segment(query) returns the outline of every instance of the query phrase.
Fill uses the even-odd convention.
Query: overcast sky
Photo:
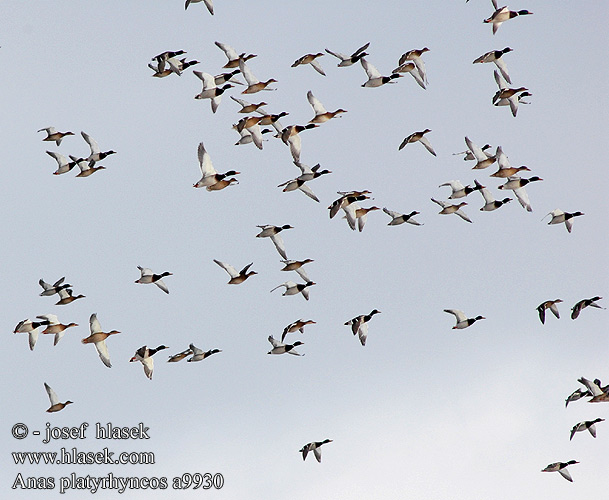
[[[2,75],[0,148],[2,216],[0,254],[5,293],[0,310],[5,336],[1,486],[6,493],[17,477],[103,476],[167,477],[171,486],[166,491],[128,491],[128,498],[185,498],[206,493],[171,489],[172,478],[186,472],[223,473],[224,488],[206,494],[221,498],[497,500],[529,499],[586,500],[601,498],[607,487],[609,422],[599,422],[597,439],[580,432],[569,442],[570,427],[583,420],[609,417],[607,404],[563,403],[582,377],[609,381],[608,311],[588,308],[573,322],[569,310],[579,299],[608,295],[606,188],[609,180],[604,155],[609,128],[604,2],[528,2],[509,6],[535,13],[507,21],[494,36],[484,20],[494,11],[489,0],[361,3],[328,0],[293,4],[264,0],[250,4],[217,0],[213,17],[202,3],[129,1],[4,2],[0,7]],[[333,171],[309,183],[320,204],[298,192],[283,193],[277,185],[299,175],[287,146],[267,133],[262,152],[252,144],[235,147],[239,106],[227,96],[267,102],[270,113],[289,112],[282,124],[304,124],[314,116],[306,97],[308,89],[331,111],[342,107],[347,113],[302,134],[302,162]],[[526,212],[515,200],[494,212],[479,212],[484,202],[476,191],[465,199],[472,225],[453,215],[442,215],[430,198],[447,200],[450,188],[437,186],[453,179],[471,185],[476,178],[502,199],[501,180],[489,177],[497,165],[478,171],[453,153],[465,150],[465,135],[479,145],[501,145],[513,165],[525,165],[544,180],[526,187],[534,211]],[[301,55],[332,50],[349,54],[369,41],[367,60],[387,75],[405,51],[426,47],[427,91],[408,75],[380,88],[360,88],[367,78],[361,65],[337,69],[338,59],[328,54],[319,59],[325,78],[308,66],[289,67]],[[247,63],[259,80],[276,79],[275,91],[243,96],[239,87],[227,90],[215,115],[208,102],[192,99],[202,88],[192,69],[218,75],[226,61],[215,40],[258,56]],[[15,466],[9,451],[58,451],[63,446],[84,451],[153,451],[155,465]],[[388,226],[389,216],[372,211],[363,233],[351,231],[341,215],[329,220],[327,208],[341,190],[370,189],[373,199],[360,204],[407,213],[417,209],[422,226]],[[287,280],[300,281],[295,273],[281,272],[280,256],[268,239],[255,238],[260,224],[293,225],[282,234],[289,258],[309,258],[310,300],[268,291]],[[471,64],[482,53],[510,46],[514,50],[504,56],[513,84],[533,93],[514,119],[508,107],[492,107],[494,64]],[[116,153],[100,163],[107,168],[87,178],[52,174],[58,165],[45,151],[88,156],[82,130]],[[26,335],[11,333],[20,320],[50,313],[75,324],[56,347],[46,334],[30,353]],[[200,179],[196,146],[203,141],[217,171],[238,170],[239,183],[217,193],[191,187]],[[41,443],[42,436],[15,441],[9,430],[20,421],[32,430],[90,423],[87,440]],[[146,64],[166,50],[183,50],[200,63],[179,76],[155,79]],[[300,318],[317,321],[289,338],[305,356],[269,356],[268,336],[280,337],[284,326]],[[94,439],[94,423],[149,427],[149,441],[101,441]],[[96,313],[104,331],[120,330],[107,341],[113,367],[104,367],[92,345],[82,345],[91,313]],[[63,276],[84,299],[55,307],[56,297],[40,297],[39,278],[52,282]],[[190,345],[223,351],[199,363],[165,363],[168,357]],[[138,347],[170,346],[156,355],[153,381],[146,379],[140,363],[128,363]],[[376,307],[365,348],[343,323]],[[213,258],[240,269],[251,262],[257,275],[235,287]],[[571,233],[541,217],[555,209],[586,214],[576,219]],[[138,285],[138,265],[167,276],[168,296],[154,285]],[[574,459],[571,484],[558,475],[539,472],[549,463]],[[543,301],[560,298],[560,316],[540,323],[535,308]],[[321,464],[297,453],[305,443],[327,439]],[[397,149],[408,134],[426,129],[437,158],[418,143]],[[448,308],[488,318],[458,331]],[[73,404],[51,415],[44,382]],[[76,133],[57,146],[35,131],[48,126]],[[97,491],[96,499],[118,498],[117,491]],[[10,490],[10,498],[33,498],[29,491]],[[57,486],[40,497],[60,496]]]

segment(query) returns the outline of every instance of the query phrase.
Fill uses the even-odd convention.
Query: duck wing
[[[52,407],[53,406],[60,402],[59,401],[58,397],[53,389],[45,382],[44,385],[50,401]]]
[[[213,259],[214,262],[225,270],[231,277],[231,278],[235,278],[239,276],[239,274],[235,268],[232,265]]]
[[[110,360],[108,349],[105,340],[101,340],[103,341],[96,342],[95,345],[96,348],[99,356],[102,362],[109,368],[112,366]]]

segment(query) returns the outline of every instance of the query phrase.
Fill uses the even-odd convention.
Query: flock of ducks
[[[308,123],[284,126],[278,121],[290,113],[270,114],[265,101],[253,103],[231,95],[231,99],[240,106],[238,113],[246,115],[232,127],[241,135],[236,145],[254,144],[258,149],[263,150],[264,135],[272,134],[286,144],[300,175],[278,185],[284,193],[299,190],[315,202],[321,202],[307,183],[332,172],[317,165],[310,167],[301,162],[301,132],[313,129],[348,112],[342,107],[330,112],[309,89],[306,96],[314,114]],[[226,72],[215,75],[196,70],[192,73],[202,81],[202,90],[194,98],[198,100],[210,100],[212,113],[216,113],[225,92],[240,86],[244,95],[273,90],[276,79],[259,80],[246,62],[258,56],[237,51],[226,43],[214,42],[227,56]],[[425,90],[429,84],[423,58],[428,48],[410,50],[399,56],[397,67],[385,77],[368,59],[369,42],[348,55],[325,48],[326,53],[338,59],[340,68],[360,64],[368,78],[361,87],[372,88],[395,83],[407,73]],[[500,145],[492,154],[490,144],[481,147],[465,136],[466,150],[459,153],[465,161],[474,161],[473,170],[483,170],[496,163],[499,168],[489,176],[504,181],[497,189],[511,191],[525,210],[531,213],[532,207],[525,186],[542,179],[537,176],[521,178],[522,173],[532,171],[528,166],[512,166]],[[308,301],[310,288],[316,284],[308,276],[304,268],[313,259],[293,260],[288,257],[281,233],[294,228],[288,224],[280,226],[259,224],[257,238],[269,238],[281,258],[282,271],[294,271],[303,282],[287,281],[270,290],[284,288],[282,296],[301,295]],[[513,87],[503,55],[514,51],[509,47],[488,52],[475,59],[473,63],[494,63],[494,78],[499,88],[491,102],[496,106],[509,106],[515,118],[519,104],[528,104],[524,99],[531,96],[526,87]],[[369,213],[382,210],[377,206],[363,207],[358,203],[371,199],[370,191],[338,191],[339,197],[328,207],[330,219],[342,211],[350,229],[363,231]],[[91,151],[87,157],[69,155],[70,161],[58,152],[46,151],[59,164],[53,175],[62,175],[78,165],[80,172],[76,177],[86,177],[106,167],[96,164],[116,152],[101,150],[95,140],[85,132],[80,133]],[[76,323],[61,323],[56,314],[44,314],[18,322],[13,333],[28,333],[30,350],[36,345],[39,332],[53,335],[56,346],[69,328],[78,327]],[[202,142],[196,148],[201,178],[192,186],[218,192],[239,182],[236,169],[220,173],[214,167],[209,153]],[[464,185],[458,180],[449,180],[438,187],[450,187],[449,200],[461,200],[478,191],[484,201],[479,211],[492,212],[511,202],[511,198],[496,199],[489,188],[474,179],[473,185]],[[180,58],[186,51],[165,51],[152,58],[153,63],[147,64],[156,78],[179,75],[199,61]],[[279,341],[271,335],[267,338],[272,347],[268,354],[303,356],[295,348],[305,344],[300,341],[286,343],[286,335],[297,332],[304,333],[305,326],[317,323],[301,318],[284,327]],[[106,340],[120,331],[103,331],[97,316],[94,312],[89,319],[90,335],[82,340],[82,344],[93,344],[102,363],[109,369],[112,365]],[[566,404],[588,396],[592,402],[609,402],[609,386],[602,386],[599,380],[590,381],[583,377],[579,379],[586,389],[578,389],[567,398]],[[72,286],[63,277],[52,284],[40,280],[43,298],[58,295],[59,301],[54,305],[66,305],[85,296],[73,294]],[[137,349],[130,362],[140,361],[147,379],[153,378],[155,353],[169,348],[163,344],[153,348],[145,345]],[[358,338],[362,346],[366,345],[369,321],[381,311],[374,309],[368,314],[361,314],[344,323]],[[511,11],[506,7],[498,7],[495,0],[491,0],[496,11],[483,22],[491,24],[494,35],[503,23],[515,17],[533,14],[527,10]],[[187,358],[187,362],[198,362],[223,351],[219,349],[202,350],[191,343],[188,348],[169,357],[168,362],[175,363]],[[237,286],[258,273],[251,269],[253,261],[239,270],[229,263],[213,259],[230,277],[228,284]],[[137,266],[140,272],[137,284],[154,284],[168,295],[170,291],[162,278],[172,276],[171,272],[154,273],[151,269]],[[419,141],[433,157],[438,156],[427,136],[432,130],[426,129],[409,134],[398,146],[398,151]],[[415,218],[420,212],[415,210],[405,213],[383,207],[382,211],[390,217],[389,226],[408,224],[422,226]],[[431,197],[431,201],[441,207],[440,215],[454,214],[470,224],[474,221],[461,209],[469,203],[462,201],[455,204]],[[545,216],[551,216],[548,225],[564,223],[568,232],[572,231],[574,218],[585,214],[554,209]],[[459,309],[443,309],[457,319],[453,329],[465,329],[486,318],[480,315],[469,317]],[[324,51],[299,56],[291,67],[310,65],[321,76],[327,76],[319,61]],[[596,438],[596,426],[603,418],[576,423],[570,431],[570,440],[579,432],[587,431]],[[75,134],[69,131],[59,133],[53,126],[39,129],[48,135],[42,141],[53,142],[59,147],[64,139]],[[559,472],[566,480],[573,481],[567,467],[579,462],[571,460],[549,464],[542,472]],[[571,311],[571,318],[575,320],[586,307],[602,308],[597,302],[602,298],[598,296],[576,302]],[[544,325],[547,309],[559,320],[558,305],[562,299],[544,301],[537,308],[540,320]],[[304,461],[310,451],[321,463],[321,447],[332,439],[307,443],[299,450]],[[54,390],[44,382],[51,405],[46,411],[51,413],[61,411],[73,401],[60,402]],[[213,1],[203,0],[209,12],[214,15]],[[186,9],[202,0],[186,0]],[[242,75],[246,83],[239,81],[237,75]]]

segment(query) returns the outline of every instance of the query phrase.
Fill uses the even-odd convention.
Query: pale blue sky
[[[129,491],[129,498],[187,498],[207,493],[215,498],[284,498],[476,500],[526,498],[585,500],[601,497],[607,486],[609,423],[599,423],[597,440],[580,432],[569,442],[570,427],[584,419],[609,418],[607,405],[579,401],[564,409],[564,399],[578,387],[577,377],[608,379],[607,311],[588,308],[573,322],[568,309],[581,298],[608,296],[605,144],[608,102],[604,2],[552,3],[530,0],[509,6],[535,13],[506,22],[494,37],[483,21],[493,10],[489,0],[406,3],[307,2],[298,7],[268,0],[247,4],[216,0],[214,17],[200,4],[108,1],[93,5],[63,1],[2,4],[1,56],[5,59],[0,102],[4,134],[0,138],[2,217],[0,255],[6,292],[0,310],[5,332],[1,474],[3,491],[8,491],[18,471],[26,476],[102,475],[169,477],[188,472],[222,472],[225,488],[215,492]],[[289,111],[282,124],[305,123],[314,115],[305,97],[309,89],[330,109],[348,109],[341,117],[302,134],[302,161],[334,172],[310,183],[321,204],[299,193],[282,193],[277,185],[298,175],[286,146],[268,135],[262,152],[252,145],[233,147],[239,136],[229,127],[242,116],[228,95],[268,104],[270,112]],[[500,197],[492,167],[481,172],[451,153],[465,149],[465,135],[478,144],[501,145],[514,166],[525,165],[545,180],[527,187],[534,212],[528,213],[515,201],[495,212],[481,213],[482,196],[472,193],[464,209],[474,224],[440,214],[430,198],[446,200],[450,190],[437,186],[454,178],[471,185],[475,177]],[[247,63],[259,79],[275,78],[277,91],[242,97],[239,87],[226,93],[215,116],[208,102],[194,100],[202,85],[189,68],[181,77],[153,78],[147,64],[158,52],[181,49],[201,63],[193,68],[217,75],[226,61],[214,40],[259,55]],[[427,46],[428,90],[421,89],[409,75],[379,89],[361,88],[367,77],[360,65],[340,69],[331,55],[320,58],[326,78],[307,66],[289,67],[300,55],[325,49],[350,53],[369,41],[368,60],[386,75],[406,50]],[[32,437],[16,442],[9,431],[17,421],[42,431],[47,421],[59,427],[111,422],[122,427],[146,423],[152,436],[148,442],[87,441],[43,445]],[[9,451],[57,451],[61,448],[154,451],[155,466],[12,466]],[[363,233],[352,232],[340,217],[329,220],[327,208],[339,190],[370,189],[376,206],[407,212],[418,209],[423,226],[388,227],[389,218],[380,211],[371,213]],[[293,225],[283,238],[290,258],[315,260],[306,270],[315,282],[309,302],[268,290],[289,279],[270,240],[254,238],[261,224]],[[515,50],[504,56],[514,85],[530,88],[532,104],[520,107],[517,117],[490,104],[496,89],[492,64],[472,65],[483,52],[508,46]],[[57,165],[44,151],[88,155],[81,129],[117,153],[101,163],[108,168],[86,179],[51,175]],[[30,353],[26,335],[10,333],[20,320],[48,312],[77,323],[55,348],[45,335]],[[217,171],[238,170],[240,184],[214,194],[191,186],[198,180],[197,145],[203,140]],[[290,339],[303,341],[302,356],[268,356],[268,338],[299,317],[317,321]],[[81,345],[94,311],[105,329],[123,332],[107,340],[113,368],[102,366],[93,347]],[[38,280],[54,281],[62,276],[87,298],[66,306],[54,306],[55,298],[39,297]],[[166,364],[166,358],[189,345],[224,350],[200,363]],[[127,360],[143,345],[171,347],[155,356],[154,380],[145,379],[141,365]],[[571,234],[540,219],[554,208],[583,212]],[[212,259],[228,262],[240,269],[251,261],[258,274],[240,286],[227,286],[228,276]],[[374,308],[383,312],[372,319],[365,348],[343,323]],[[137,265],[174,273],[165,279],[170,295],[151,285],[136,285]],[[561,318],[540,323],[535,308],[540,302],[561,297]],[[419,143],[397,150],[404,136],[425,128],[438,157],[432,157]],[[454,320],[445,307],[488,318],[463,331],[451,330]],[[581,461],[570,469],[575,483],[539,471],[552,461]],[[297,452],[306,442],[327,439],[321,465]],[[48,126],[77,133],[57,147],[35,131]],[[74,405],[50,415],[44,382]],[[97,500],[118,498],[117,492],[98,491]],[[11,491],[10,498],[31,498],[31,493]]]

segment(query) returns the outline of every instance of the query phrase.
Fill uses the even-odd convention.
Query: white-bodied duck
[[[288,224],[282,226],[264,225],[258,225],[257,227],[261,229],[260,233],[255,236],[259,238],[269,237],[280,255],[284,259],[288,259],[286,252],[284,243],[279,233],[285,230],[294,228]]]
[[[525,208],[528,212],[532,212],[532,209],[528,195],[524,187],[531,182],[544,180],[536,175],[530,178],[521,178],[516,175],[509,178],[505,184],[498,186],[498,189],[507,190],[512,190],[523,208]]]
[[[548,225],[564,223],[568,232],[571,233],[573,225],[573,218],[578,216],[582,216],[585,214],[579,211],[571,213],[565,212],[559,209],[555,209],[546,215],[544,218],[548,216],[552,216],[551,220],[548,223]]]
[[[41,326],[45,326],[49,325],[49,320],[33,321],[29,319],[25,319],[17,324],[15,328],[13,333],[28,333],[29,341],[29,348],[33,351],[39,336],[39,329]]]
[[[91,136],[83,131],[80,132],[82,136],[89,146],[90,150],[90,155],[85,159],[92,163],[100,161],[104,159],[108,156],[117,153],[112,150],[102,152],[97,143]],[[93,167],[93,164],[89,165]]]
[[[590,421],[584,421],[577,424],[571,429],[570,436],[571,441],[575,433],[587,430],[589,431],[593,438],[596,438],[596,429],[595,424],[606,420],[602,418],[597,418]]]
[[[287,353],[298,356],[302,356],[304,355],[297,352],[294,348],[300,345],[304,345],[304,343],[300,341],[297,341],[292,344],[285,344],[273,338],[273,336],[269,336],[268,340],[274,348],[266,354],[282,354]]]
[[[214,167],[209,154],[206,150],[202,141],[198,146],[197,153],[200,170],[202,175],[200,180],[193,184],[193,187],[198,188],[206,187],[209,191],[210,187],[227,178],[241,173],[233,170],[231,170],[223,174],[219,174]]]
[[[383,208],[383,212],[390,216],[393,219],[387,225],[393,226],[402,224],[407,223],[419,226],[424,224],[417,221],[412,217],[421,213],[417,211],[413,211],[409,214],[406,214],[389,210],[387,208]]]
[[[402,77],[402,75],[398,73],[393,73],[389,76],[383,76],[377,69],[377,68],[370,63],[363,57],[359,60],[366,73],[369,79],[363,84],[360,86],[370,88],[379,87],[385,84],[390,83],[397,83],[392,80]]]
[[[156,348],[149,348],[145,345],[136,350],[134,356],[128,361],[132,362],[139,361],[142,363],[145,375],[148,379],[152,380],[154,367],[154,362],[152,356],[157,352],[164,349],[169,348],[165,345],[161,345]]]
[[[489,189],[482,185],[476,180],[474,180],[475,185],[484,198],[485,204],[479,211],[493,211],[508,203],[513,200],[511,198],[507,197],[501,200],[496,200],[491,193]]]
[[[162,278],[166,276],[170,276],[174,273],[168,272],[164,272],[160,274],[155,274],[152,270],[148,268],[144,268],[138,265],[137,267],[140,271],[141,275],[139,279],[135,281],[135,283],[142,284],[149,284],[153,283],[159,287],[163,291],[167,294],[169,294],[169,291],[166,285],[163,281]]]
[[[534,14],[528,10],[510,11],[507,6],[505,6],[498,8],[496,0],[491,0],[492,4],[495,9],[494,13],[488,18],[483,21],[485,23],[491,23],[492,25],[493,34],[495,34],[503,22],[518,16],[529,15]]]
[[[504,49],[500,50],[493,50],[486,53],[474,60],[472,64],[481,63],[494,63],[497,67],[506,81],[511,84],[511,80],[509,76],[507,66],[502,58],[503,55],[514,50],[509,47],[505,47]]]
[[[60,175],[69,172],[76,165],[76,161],[69,162],[65,156],[61,154],[56,152],[47,151],[45,152],[57,161],[58,167],[53,173],[53,175]]]
[[[295,294],[301,293],[306,300],[309,300],[309,292],[308,287],[312,286],[317,283],[310,281],[306,283],[297,283],[290,281],[286,282],[281,284],[272,289],[270,292],[272,292],[278,288],[285,287],[285,290],[282,296],[297,295]]]
[[[358,335],[361,345],[365,346],[367,338],[368,330],[368,323],[376,313],[377,314],[381,312],[377,309],[373,309],[369,314],[365,315],[359,315],[344,323],[345,326],[351,326],[352,331],[354,335]]]
[[[192,352],[192,356],[186,362],[196,362],[201,361],[213,354],[217,353],[222,352],[222,350],[216,349],[211,349],[207,351],[203,351],[202,349],[198,348],[193,344],[191,343],[189,347]]]
[[[472,325],[477,321],[487,318],[479,315],[472,318],[468,318],[461,310],[451,309],[445,309],[444,312],[451,314],[455,316],[457,322],[453,329],[463,329],[468,327]]]
[[[345,67],[350,66],[356,63],[368,54],[364,51],[369,47],[370,42],[369,42],[359,48],[354,52],[350,55],[345,55],[341,53],[332,51],[326,48],[326,52],[340,59],[340,63],[336,66],[341,67]]]
[[[542,472],[558,472],[566,479],[571,482],[574,482],[569,472],[566,468],[570,465],[580,463],[574,460],[569,461],[564,463],[560,462],[550,464],[543,469]]]

